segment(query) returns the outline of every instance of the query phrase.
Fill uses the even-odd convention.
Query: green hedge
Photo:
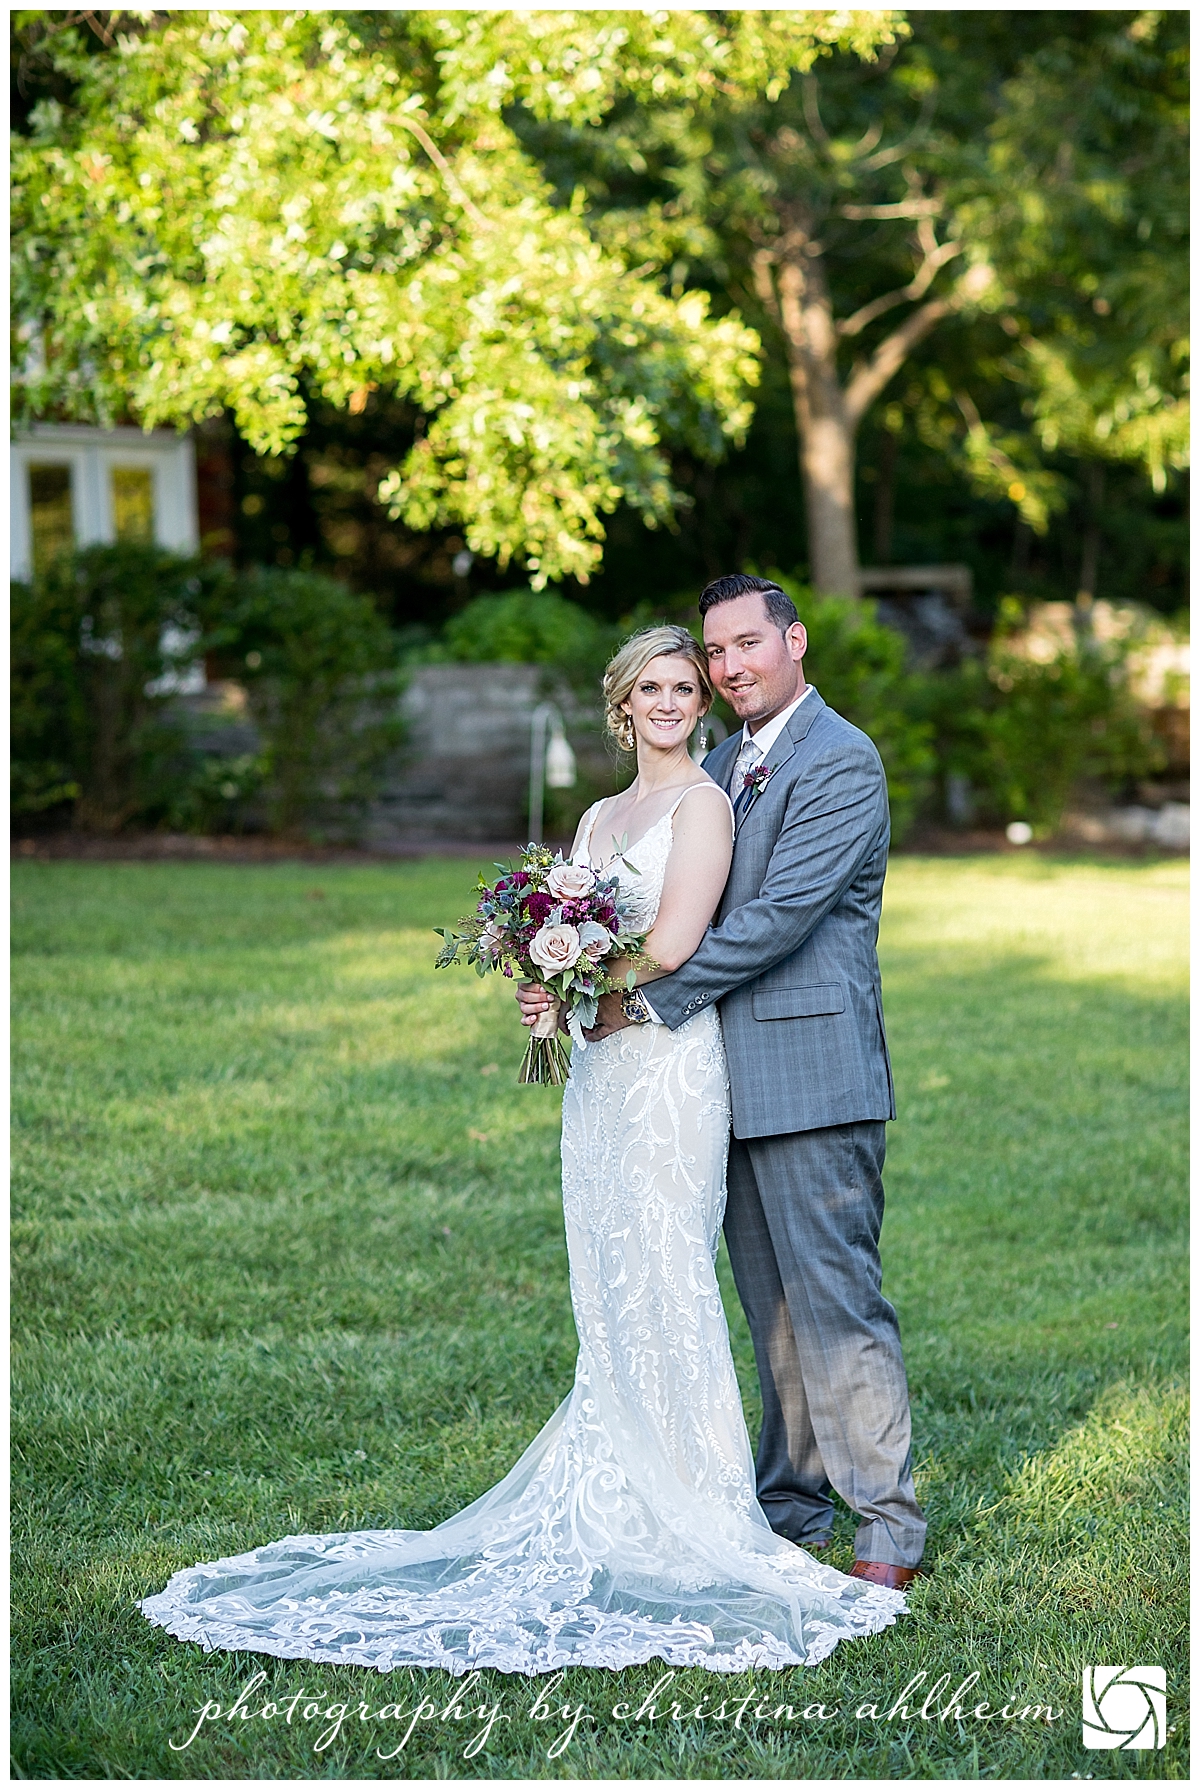
[[[311,571],[256,567],[242,574],[209,620],[209,648],[247,690],[251,710],[265,746],[264,802],[272,831],[343,829],[348,818],[365,806],[377,788],[381,766],[404,734],[396,706],[402,682],[396,669],[396,639],[369,597],[353,592],[338,581]]]
[[[59,813],[85,829],[113,832],[130,823],[224,830],[244,824],[248,815],[278,832],[340,830],[373,793],[381,765],[400,737],[395,639],[372,603],[335,580],[308,571],[256,569],[243,573],[143,545],[95,546],[58,559],[41,578],[13,588],[12,713],[13,814]],[[181,673],[202,655],[244,686],[262,743],[260,752],[229,757],[197,749],[175,697]]]
[[[35,583],[14,585],[12,595],[12,802],[14,814],[27,815],[71,805],[78,824],[94,830],[115,831],[130,821],[164,815],[187,770],[187,736],[168,710],[174,678],[194,659],[202,633],[201,612],[227,582],[227,572],[153,547],[133,544],[90,548],[57,559]]]
[[[986,656],[922,680],[918,708],[930,727],[943,784],[952,774],[966,779],[982,821],[1026,821],[1040,838],[1052,833],[1060,822],[1072,791],[1083,777],[1090,778],[1116,793],[1162,766],[1163,756],[1145,713],[1134,700],[1129,687],[1129,642],[1096,640],[1084,629],[1048,662],[1032,659],[1018,648],[1023,610],[1009,599]]]
[[[551,590],[537,591],[525,587],[476,597],[446,623],[439,638],[422,641],[405,655],[408,664],[449,662],[538,664],[557,672],[585,696],[595,694],[606,663],[621,636],[619,628],[596,619],[576,603]]]

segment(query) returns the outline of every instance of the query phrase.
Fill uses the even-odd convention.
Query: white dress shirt
[[[743,770],[751,768],[754,764],[764,760],[794,713],[813,687],[807,685],[801,695],[785,708],[753,732],[749,722],[744,723],[741,746],[735,762],[743,761]],[[646,987],[641,990],[652,1023],[658,1024],[662,1022],[651,1004]],[[750,746],[754,746],[757,756],[748,752]],[[736,801],[736,792],[730,791],[732,798]]]
[[[803,693],[785,708],[753,732],[749,721],[744,723],[742,737],[743,747],[751,743],[759,749],[760,758],[765,758],[800,704],[808,695],[813,686],[806,685]]]

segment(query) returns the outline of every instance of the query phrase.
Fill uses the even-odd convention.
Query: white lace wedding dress
[[[229,1649],[377,1668],[440,1667],[457,1676],[482,1666],[531,1675],[576,1665],[618,1668],[653,1660],[726,1672],[817,1663],[843,1638],[877,1632],[906,1607],[902,1595],[827,1568],[770,1529],[756,1501],[754,1472],[714,1264],[724,1205],[729,1086],[718,1017],[706,1009],[673,1032],[655,1024],[625,1029],[575,1055],[563,1101],[563,1192],[572,1299],[580,1346],[573,1389],[506,1476],[480,1499],[431,1531],[384,1530],[289,1537],[242,1555],[185,1569],[139,1606],[153,1623],[208,1650]],[[673,808],[627,852],[641,874],[619,871],[648,926],[657,910],[672,839]],[[587,856],[596,810],[591,810],[577,857]]]

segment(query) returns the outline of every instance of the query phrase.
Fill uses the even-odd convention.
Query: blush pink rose
[[[614,942],[613,934],[608,928],[591,921],[586,921],[578,928],[581,950],[596,963],[611,950]]]
[[[533,962],[549,976],[571,968],[579,958],[581,949],[579,933],[574,926],[563,923],[543,926],[530,943],[529,954]]]
[[[546,879],[546,889],[559,901],[578,900],[587,896],[595,886],[596,876],[587,866],[565,863],[552,868]]]

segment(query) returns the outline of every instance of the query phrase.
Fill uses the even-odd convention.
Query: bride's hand
[[[522,982],[517,985],[515,996],[521,1009],[521,1023],[529,1029],[551,1006],[551,997],[543,985],[533,982]],[[567,1032],[566,1009],[564,1005],[560,1007],[558,1031]]]
[[[515,995],[521,1011],[521,1023],[527,1027],[532,1027],[551,1004],[550,997],[543,985],[533,982],[519,982],[515,991]]]

